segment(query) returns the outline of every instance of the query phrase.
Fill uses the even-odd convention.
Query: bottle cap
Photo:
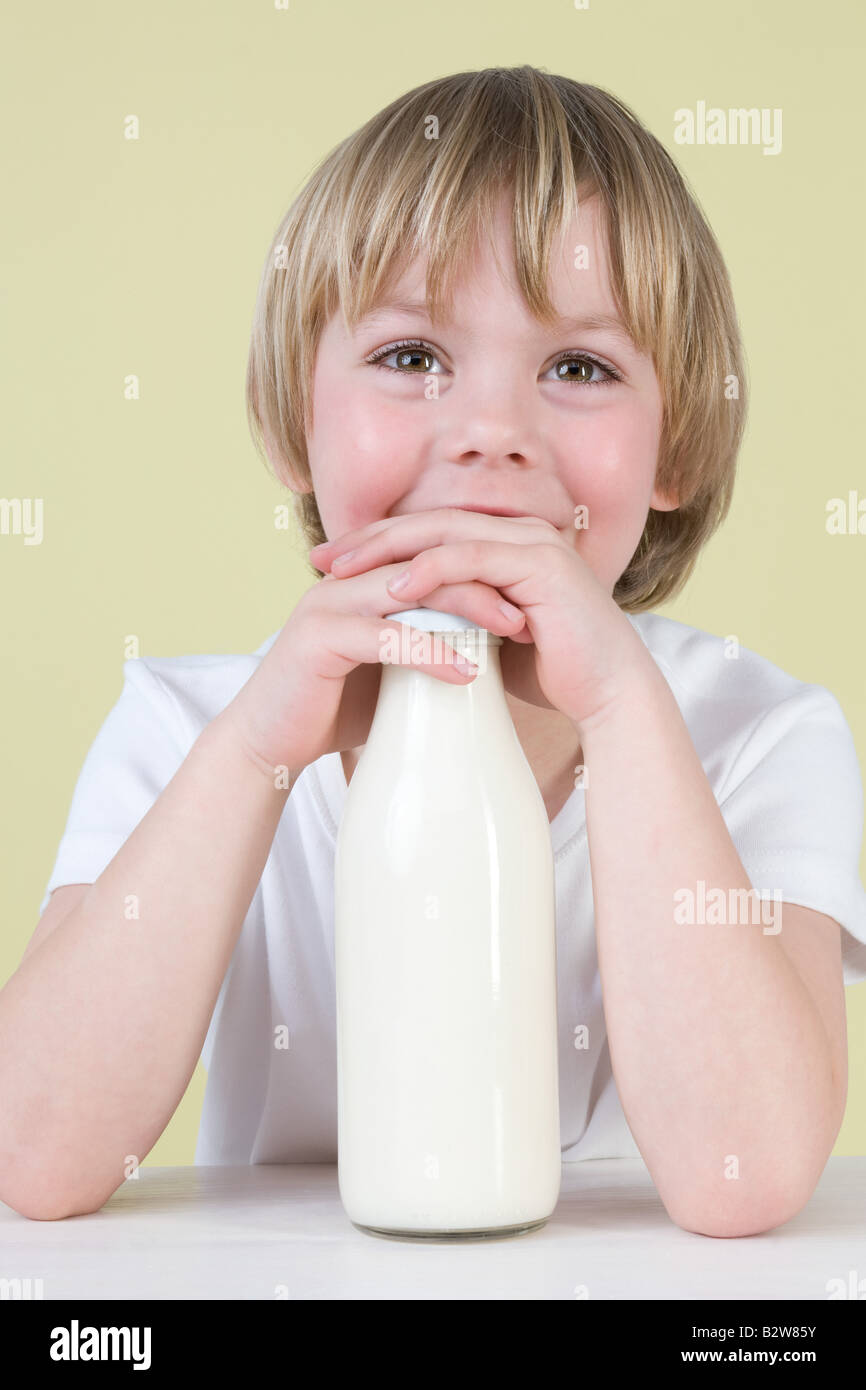
[[[502,638],[463,616],[423,607],[383,615],[388,619],[392,619],[423,631],[431,632],[467,630],[486,634],[488,644],[498,645],[502,643]]]

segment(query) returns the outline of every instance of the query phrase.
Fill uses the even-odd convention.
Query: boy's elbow
[[[27,1200],[21,1201],[10,1201],[0,1198],[8,1207],[27,1219],[37,1221],[56,1221],[76,1216],[91,1214],[100,1210],[104,1202],[74,1202],[61,1201],[47,1202],[39,1201],[32,1203]]]
[[[45,1184],[35,1185],[8,1183],[0,1183],[0,1202],[27,1219],[39,1221],[55,1221],[74,1216],[91,1214],[101,1209],[112,1194],[108,1193],[95,1196],[91,1193],[77,1194]]]
[[[719,1238],[739,1238],[762,1234],[783,1225],[799,1213],[807,1205],[815,1184],[807,1191],[800,1191],[796,1196],[775,1194],[751,1198],[746,1202],[738,1200],[723,1203],[706,1200],[668,1211],[672,1220],[684,1230],[692,1233]]]
[[[46,1204],[39,1203],[31,1207],[29,1203],[18,1204],[13,1208],[21,1215],[31,1220],[42,1221],[56,1221],[80,1215],[87,1215],[99,1211],[104,1204],[104,1201],[95,1203],[89,1201],[77,1202],[50,1202]]]

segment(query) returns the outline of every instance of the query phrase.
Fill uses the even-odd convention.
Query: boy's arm
[[[579,730],[587,773],[585,797],[600,976],[613,1073],[626,1118],[670,1216],[685,1229],[716,1236],[744,1236],[780,1225],[804,1207],[818,1180],[838,1134],[845,1103],[847,1050],[839,926],[822,914],[785,904],[783,931],[769,913],[783,904],[764,902],[762,920],[755,922],[745,892],[752,889],[674,696],[649,653],[609,708]],[[713,889],[722,889],[726,902],[747,904],[747,914],[738,924],[676,921],[678,889],[709,898]]]
[[[230,706],[202,731],[177,772],[79,903],[25,957],[0,993],[0,1199],[24,1215],[47,1220],[97,1210],[126,1178],[130,1156],[141,1162],[167,1125],[195,1069],[219,990],[289,793],[250,759],[234,729]]]

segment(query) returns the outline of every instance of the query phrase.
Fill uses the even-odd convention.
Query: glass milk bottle
[[[507,707],[500,664],[501,638],[459,616],[420,608],[387,615],[405,625],[406,651],[417,653],[415,665],[389,663],[385,647],[378,700],[366,745],[351,778],[338,834],[335,867],[335,943],[338,1091],[338,1175],[341,1203],[354,1225],[377,1234],[416,1239],[507,1236],[543,1226],[558,1201],[561,1173],[558,1080],[554,866],[548,816]],[[435,633],[478,665],[478,674],[467,685],[448,684],[419,669],[416,628]]]

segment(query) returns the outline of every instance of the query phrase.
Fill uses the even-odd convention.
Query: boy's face
[[[513,279],[508,204],[501,199],[495,229],[498,255],[510,278],[504,283],[488,245],[482,246],[455,289],[451,319],[433,326],[422,309],[404,313],[381,306],[348,337],[338,313],[324,327],[317,355],[313,383],[313,430],[307,442],[314,489],[326,535],[330,540],[386,517],[456,505],[509,509],[547,519],[578,551],[610,594],[641,538],[649,507],[670,510],[677,499],[659,495],[654,484],[662,416],[661,393],[651,359],[607,328],[547,330],[531,315]],[[617,313],[608,282],[603,231],[595,198],[583,202],[551,259],[550,288],[556,312],[564,318]],[[425,283],[423,260],[412,264],[387,298],[423,302]],[[391,350],[380,367],[365,360],[382,348],[411,339],[425,340],[426,348]],[[588,267],[575,269],[576,247],[588,247]],[[622,379],[610,380],[584,353],[614,369]],[[575,506],[587,506],[589,522],[575,528]],[[565,380],[556,371],[557,362],[568,355]]]

